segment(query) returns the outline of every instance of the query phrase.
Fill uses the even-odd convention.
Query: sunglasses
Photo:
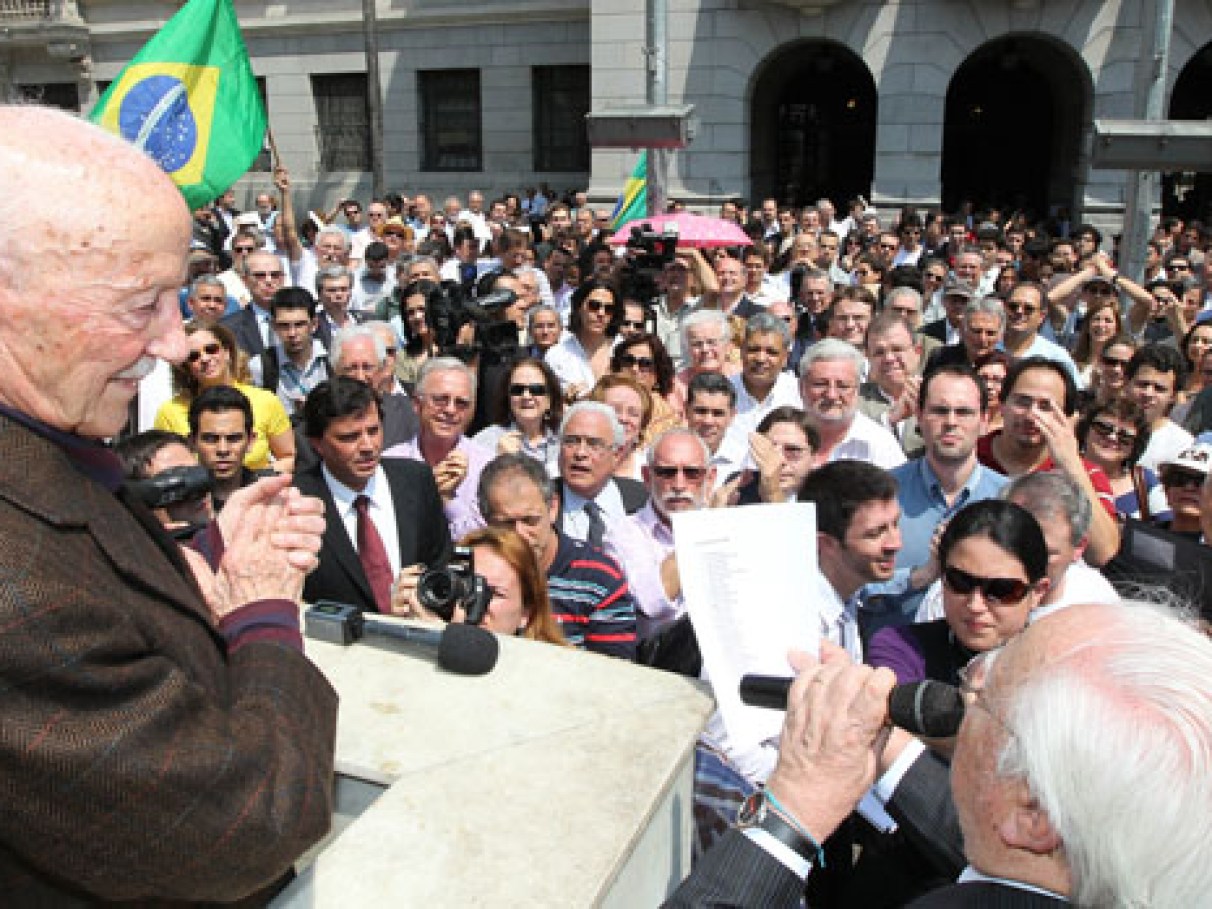
[[[1088,295],[1093,296],[1102,296],[1111,297],[1118,296],[1118,292],[1113,286],[1100,283],[1084,288],[1084,292]]]
[[[253,246],[237,246],[233,247],[233,253],[251,253],[257,248]]]
[[[284,274],[280,269],[275,271],[253,271],[249,273],[251,277],[258,280],[281,279]]]
[[[1126,369],[1131,362],[1130,358],[1118,358],[1106,355],[1102,355],[1100,359],[1103,365],[1111,367],[1117,367],[1121,369]]]
[[[627,353],[620,355],[618,361],[620,365],[625,368],[633,368],[637,367],[646,370],[654,368],[654,360],[649,357],[642,357]]]
[[[1113,441],[1125,447],[1131,446],[1137,440],[1137,434],[1133,431],[1117,428],[1113,424],[1095,418],[1090,424],[1091,428],[1109,441]]]
[[[642,321],[623,320],[622,327],[627,328],[632,328],[640,330],[644,329],[644,322]]]
[[[1008,302],[1005,307],[1008,312],[1017,313],[1022,313],[1030,315],[1039,311],[1041,307],[1031,304],[1027,304],[1016,302]]]
[[[222,348],[222,345],[217,342],[212,342],[204,345],[201,350],[192,350],[189,354],[187,359],[189,363],[198,363],[204,354],[208,356],[216,356]]]
[[[979,589],[985,602],[991,605],[1013,604],[1020,602],[1027,594],[1032,586],[1029,582],[1015,578],[987,578],[974,575],[952,566],[946,566],[943,570],[943,581],[946,587],[955,593],[962,595],[968,595]]]
[[[617,306],[613,303],[607,303],[596,300],[586,300],[583,305],[586,310],[596,313],[603,312],[611,315],[615,310]]]
[[[1202,474],[1191,471],[1173,469],[1163,474],[1162,483],[1164,487],[1178,488],[1201,487],[1206,477]]]
[[[650,469],[656,477],[662,480],[672,480],[681,472],[689,481],[696,482],[702,479],[706,474],[708,468],[702,466],[664,465],[653,465]]]
[[[527,394],[533,397],[543,397],[547,396],[548,392],[546,385],[539,383],[512,383],[509,387],[509,392],[512,397],[520,397]]]

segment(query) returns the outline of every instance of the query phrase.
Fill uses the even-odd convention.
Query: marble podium
[[[339,645],[307,640],[307,652],[341,695],[336,754],[338,811],[329,837],[300,862],[300,877],[272,903],[275,907],[480,906],[655,906],[688,874],[692,834],[693,753],[695,738],[715,706],[706,687],[688,679],[589,653],[503,637],[498,665],[488,676],[468,677],[443,673],[423,651],[402,643]]]

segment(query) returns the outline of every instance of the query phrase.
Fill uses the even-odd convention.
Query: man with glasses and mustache
[[[436,357],[426,361],[419,372],[416,393],[419,429],[414,439],[394,445],[384,451],[383,458],[408,458],[424,462],[430,466],[443,501],[452,540],[486,526],[476,499],[480,473],[495,453],[465,435],[472,418],[476,401],[476,375],[469,367],[453,357]]]
[[[233,297],[240,306],[247,306],[251,298],[251,292],[246,282],[246,260],[250,254],[265,247],[265,234],[258,226],[244,226],[239,228],[231,242],[231,266],[217,275],[219,280],[223,282],[227,295]]]
[[[858,392],[861,366],[865,361],[863,354],[847,342],[834,338],[826,338],[807,350],[800,364],[800,390],[806,415],[821,437],[821,446],[817,453],[817,464],[846,459],[863,460],[887,469],[896,467],[905,462],[905,456],[898,441],[890,431],[858,410]]]

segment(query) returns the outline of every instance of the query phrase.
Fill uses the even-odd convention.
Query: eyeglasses
[[[811,449],[807,447],[793,444],[780,444],[775,441],[774,446],[779,449],[784,459],[790,463],[797,463],[810,453]]]
[[[817,379],[809,382],[808,386],[812,391],[820,393],[827,392],[831,390],[846,394],[854,392],[857,388],[857,384],[852,382]]]
[[[644,326],[644,322],[641,320],[637,321],[629,320],[624,320],[622,323],[622,327],[632,329],[643,330]]]
[[[590,449],[595,454],[601,454],[615,447],[612,442],[600,438],[578,435],[566,434],[561,438],[560,443],[563,448],[575,450],[583,445]]]
[[[206,344],[199,350],[191,350],[187,358],[189,363],[197,363],[201,359],[203,355],[210,356],[216,356],[222,348],[221,344],[217,342],[211,342]]]
[[[1105,366],[1112,367],[1117,367],[1121,369],[1126,369],[1131,362],[1131,358],[1118,358],[1104,354],[1100,358],[1101,363]]]
[[[619,356],[618,361],[621,367],[628,368],[638,368],[644,370],[651,370],[654,366],[654,359],[647,357],[642,357],[626,353]]]
[[[584,302],[583,307],[587,310],[594,313],[603,312],[611,314],[615,311],[616,307],[615,303],[589,299]]]
[[[1006,311],[1013,313],[1023,313],[1028,315],[1032,315],[1040,310],[1039,306],[1033,304],[1029,304],[1013,301],[1006,303]]]
[[[283,271],[279,270],[273,271],[253,271],[249,273],[252,278],[259,280],[282,279],[284,275]]]
[[[1090,422],[1090,428],[1108,440],[1113,441],[1125,447],[1131,446],[1137,440],[1137,434],[1132,431],[1119,428],[1105,420],[1095,419]]]
[[[426,394],[417,396],[434,407],[444,410],[453,407],[456,411],[463,412],[471,408],[473,402],[467,398],[458,397],[447,394]]]
[[[945,274],[931,273],[927,272],[924,276],[925,279],[933,282],[940,283],[945,282]]]
[[[706,474],[708,468],[703,466],[667,465],[652,465],[650,469],[655,476],[662,480],[672,480],[681,472],[691,482],[701,481]]]
[[[543,397],[547,396],[548,392],[546,385],[539,383],[512,383],[509,387],[509,392],[512,397],[520,397],[527,394],[533,397]]]
[[[1113,286],[1106,284],[1101,283],[1088,286],[1083,289],[1086,294],[1092,296],[1104,296],[1108,297],[1119,296],[1117,291]]]
[[[1016,578],[990,578],[973,575],[953,566],[945,566],[942,573],[944,585],[953,592],[965,596],[979,590],[985,602],[991,605],[1007,605],[1021,602],[1033,586],[1029,582]]]
[[[1205,475],[1192,471],[1177,469],[1172,469],[1163,473],[1161,479],[1163,487],[1176,488],[1201,487],[1205,480]]]
[[[240,254],[245,254],[253,252],[256,248],[255,246],[233,246],[233,252]]]

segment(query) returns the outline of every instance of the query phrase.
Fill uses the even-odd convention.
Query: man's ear
[[[1074,553],[1074,562],[1080,561],[1083,557],[1086,550],[1089,544],[1089,537],[1087,536],[1081,539],[1075,548]]]
[[[1030,792],[1025,782],[1017,780],[1003,783],[1013,789],[1013,803],[1005,817],[998,823],[998,830],[1002,840],[1007,846],[1037,855],[1047,855],[1059,849],[1063,844],[1060,836],[1050,819]]]

